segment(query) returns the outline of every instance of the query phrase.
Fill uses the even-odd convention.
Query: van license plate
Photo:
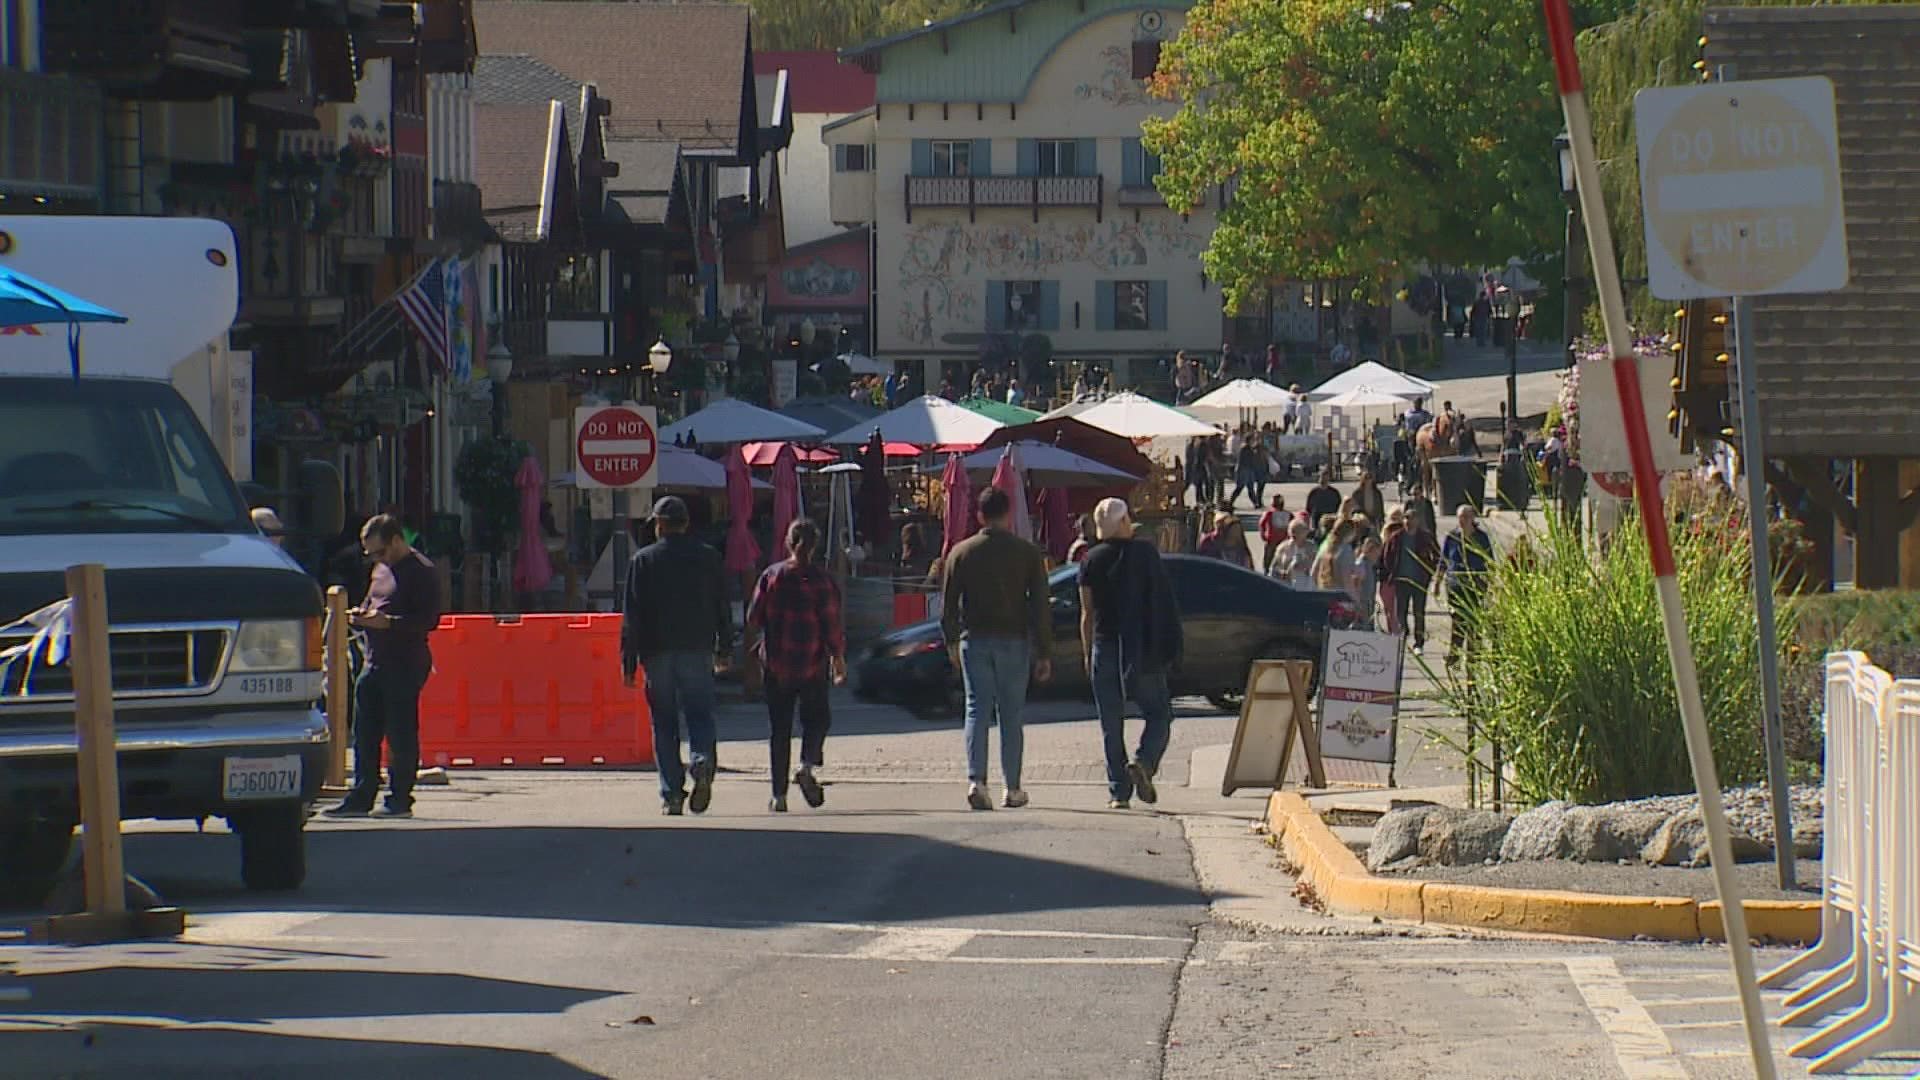
[[[303,762],[298,754],[274,757],[229,757],[224,760],[224,798],[228,802],[294,798],[299,797],[302,788]]]

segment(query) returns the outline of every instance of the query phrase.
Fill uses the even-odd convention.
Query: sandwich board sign
[[[1668,300],[1835,291],[1846,287],[1849,277],[1834,90],[1828,77],[1815,77],[1710,83],[1697,86],[1642,89],[1634,96],[1649,285],[1653,295]]]
[[[1222,782],[1221,794],[1228,797],[1241,788],[1279,790],[1287,773],[1296,736],[1306,757],[1308,781],[1313,788],[1325,789],[1327,784],[1313,724],[1308,689],[1312,675],[1312,662],[1300,660],[1257,659],[1252,662],[1246,692]]]
[[[1319,731],[1320,754],[1324,758],[1394,765],[1396,750],[1398,708],[1403,668],[1402,636],[1364,630],[1329,630],[1320,688]]]

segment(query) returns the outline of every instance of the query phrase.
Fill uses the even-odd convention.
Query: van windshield
[[[85,533],[244,532],[253,528],[245,508],[214,447],[185,401],[167,384],[137,380],[37,378],[0,378],[0,535]]]

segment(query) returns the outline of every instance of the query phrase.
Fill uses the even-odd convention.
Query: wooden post
[[[336,585],[328,588],[326,596],[325,645],[324,653],[325,707],[330,739],[328,767],[322,791],[328,795],[345,793],[351,658],[348,640],[347,599],[345,588]]]
[[[69,663],[73,673],[78,749],[78,773],[82,823],[84,831],[83,862],[87,912],[94,916],[119,916],[126,911],[111,665],[104,569],[99,563],[68,567],[65,580],[72,607]]]

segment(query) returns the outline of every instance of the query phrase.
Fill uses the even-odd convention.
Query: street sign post
[[[583,406],[575,411],[575,484],[584,490],[611,489],[613,500],[613,534],[610,545],[614,611],[622,608],[629,547],[629,491],[654,486],[659,454],[657,416],[654,407],[631,404],[604,406]]]

